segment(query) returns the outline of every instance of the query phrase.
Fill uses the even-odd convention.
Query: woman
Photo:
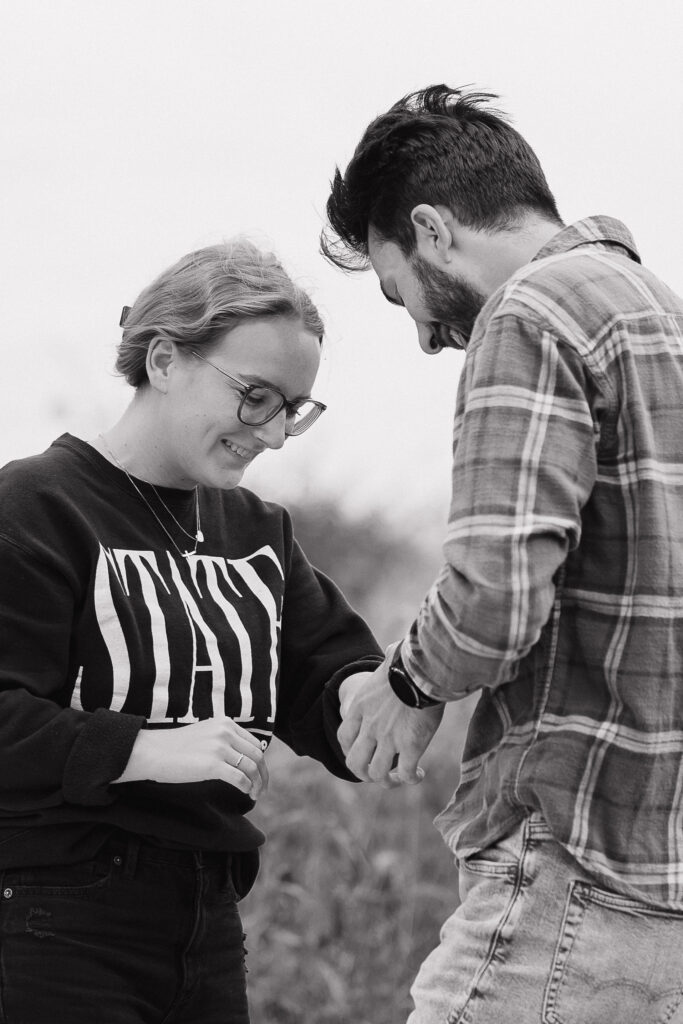
[[[126,316],[116,366],[136,391],[117,424],[89,443],[65,433],[43,454],[12,463],[0,473],[0,866],[3,874],[0,914],[0,1019],[8,1024],[238,1023],[248,1022],[242,929],[236,904],[254,882],[262,835],[245,817],[268,780],[264,752],[273,734],[349,779],[337,740],[340,685],[348,691],[382,660],[373,636],[330,581],[311,567],[294,539],[288,513],[238,486],[251,460],[311,426],[325,407],[310,397],[319,363],[323,324],[309,297],[291,281],[275,258],[240,240],[189,254],[144,290]]]

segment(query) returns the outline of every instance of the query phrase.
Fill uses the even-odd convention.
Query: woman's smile
[[[222,442],[223,446],[229,450],[231,454],[235,455],[243,461],[250,461],[257,456],[260,452],[246,449],[223,437]]]

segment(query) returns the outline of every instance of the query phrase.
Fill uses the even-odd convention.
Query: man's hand
[[[361,780],[377,782],[387,787],[403,782],[414,783],[421,781],[424,773],[419,767],[419,760],[440,724],[445,704],[419,710],[408,707],[397,698],[389,685],[387,673],[389,658],[374,673],[356,684],[357,677],[349,677],[340,690],[343,714],[343,721],[337,735],[345,755],[348,768]],[[348,681],[350,687],[342,689]]]

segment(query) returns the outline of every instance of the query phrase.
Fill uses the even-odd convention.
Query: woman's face
[[[298,319],[278,317],[246,321],[228,332],[211,348],[201,350],[201,355],[211,360],[212,365],[186,352],[176,352],[168,377],[166,391],[160,406],[160,468],[165,486],[187,488],[198,484],[226,489],[238,486],[246,469],[257,455],[269,448],[281,448],[285,439],[285,409],[261,426],[244,425],[237,417],[242,392],[215,368],[217,367],[247,383],[267,384],[281,392],[290,403],[310,397],[320,361],[320,342]]]

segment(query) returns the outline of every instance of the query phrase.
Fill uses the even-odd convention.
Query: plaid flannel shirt
[[[541,811],[558,841],[606,887],[655,905],[683,910],[683,301],[642,266],[628,230],[612,218],[593,217],[562,230],[488,301],[478,319],[467,352],[458,394],[454,432],[453,491],[443,568],[404,644],[403,659],[414,680],[429,694],[449,701],[482,690],[469,730],[457,792],[437,823],[456,855],[463,858],[487,847],[533,810]]]

